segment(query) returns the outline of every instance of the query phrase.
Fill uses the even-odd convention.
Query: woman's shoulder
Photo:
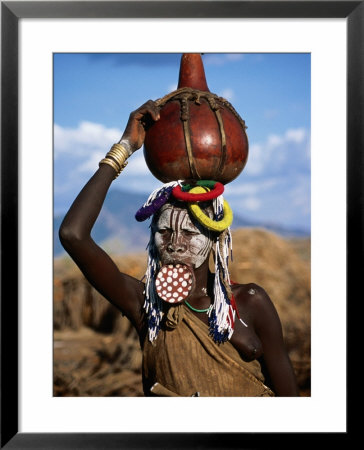
[[[235,283],[231,285],[232,290],[238,309],[249,309],[254,315],[258,315],[262,317],[267,316],[275,315],[276,311],[274,306],[268,294],[264,288],[255,283],[239,284]]]
[[[237,302],[242,301],[255,300],[262,301],[266,301],[270,298],[264,288],[255,283],[249,283],[245,284],[233,283],[231,286],[232,291]]]

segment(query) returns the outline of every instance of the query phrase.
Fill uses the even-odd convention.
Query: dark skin
[[[126,274],[120,272],[113,260],[91,239],[91,230],[99,214],[109,188],[115,176],[115,169],[103,163],[85,186],[75,200],[64,219],[59,232],[61,243],[83,273],[86,278],[105,298],[122,312],[131,321],[137,332],[142,346],[147,334],[146,316],[143,309],[144,299],[144,283]],[[232,289],[240,316],[248,326],[245,326],[236,318],[234,332],[230,341],[245,361],[260,360],[267,383],[277,396],[299,396],[294,373],[284,345],[281,324],[275,308],[266,292],[260,287],[254,284],[235,284]],[[151,99],[131,114],[121,140],[127,141],[132,152],[140,148],[144,141],[146,124],[159,119],[159,110]],[[195,287],[187,301],[196,309],[205,309],[211,304],[213,275],[209,272],[208,258],[198,268],[194,268]],[[169,255],[177,261],[181,258],[181,248],[174,248],[172,241],[168,248]],[[191,230],[178,230],[187,243],[191,238]],[[209,317],[204,313],[193,313],[207,325]],[[163,237],[168,241],[168,233]]]

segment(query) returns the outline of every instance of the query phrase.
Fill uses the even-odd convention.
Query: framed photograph
[[[293,443],[297,438],[309,441],[311,432],[326,437],[328,433],[335,434],[335,439],[346,439],[348,435],[347,398],[347,302],[357,291],[362,269],[362,203],[363,93],[364,2],[352,2],[196,1],[34,2],[12,2],[1,3],[2,37],[2,153],[1,174],[2,186],[1,359],[1,446],[5,448],[165,448],[187,448],[191,446],[206,448],[235,448],[259,446],[266,440],[284,439]],[[310,397],[264,399],[242,398],[222,398],[178,399],[131,397],[55,397],[53,387],[53,288],[54,130],[54,98],[55,55],[80,54],[197,53],[212,54],[311,54],[311,197],[312,311],[312,391]],[[93,99],[91,92],[84,100]]]

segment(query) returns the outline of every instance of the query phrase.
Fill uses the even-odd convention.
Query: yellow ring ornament
[[[228,228],[231,224],[233,220],[233,213],[227,201],[224,199],[223,206],[224,217],[221,221],[216,221],[210,218],[202,211],[197,202],[188,203],[188,207],[195,218],[205,227],[213,231],[221,232]],[[189,193],[194,193],[198,194],[206,192],[206,188],[200,186],[196,186],[189,191]]]

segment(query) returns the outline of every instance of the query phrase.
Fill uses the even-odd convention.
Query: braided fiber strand
[[[227,269],[228,239],[227,240],[228,230],[219,236],[215,251],[215,268],[214,291],[214,302],[210,311],[209,312],[209,322],[210,334],[216,343],[221,343],[231,338],[234,329],[235,315],[235,311],[231,304],[231,292],[230,287],[228,288],[230,281]]]
[[[145,276],[146,280],[144,293],[145,297],[145,301],[143,306],[147,315],[148,325],[149,341],[153,342],[156,338],[160,329],[161,323],[163,316],[161,301],[156,292],[155,283],[156,275],[159,269],[160,263],[154,243],[154,239],[151,231],[151,237],[148,246],[148,259],[147,270]]]

